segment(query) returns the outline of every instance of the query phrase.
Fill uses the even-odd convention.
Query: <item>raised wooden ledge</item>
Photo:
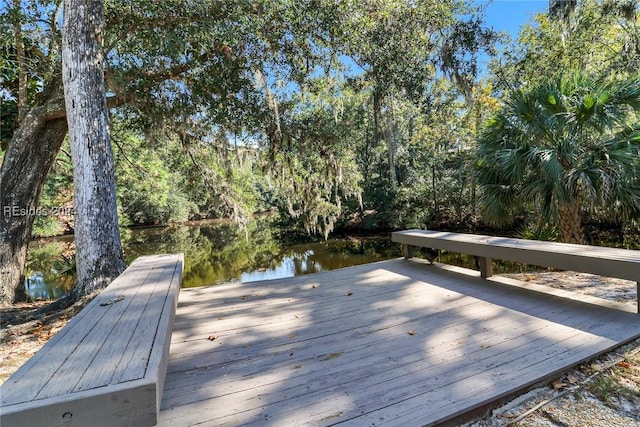
[[[137,259],[0,387],[0,423],[3,427],[106,426],[151,426],[156,424],[167,365],[170,340],[184,264],[183,254],[144,256]]]
[[[392,233],[392,241],[402,244],[405,258],[411,258],[414,247],[424,247],[468,254],[479,257],[479,265],[482,277],[486,278],[492,275],[491,262],[492,258],[540,266],[587,273],[635,281],[640,295],[640,250],[634,250],[541,241],[437,231],[412,229]],[[638,298],[638,310],[640,313],[640,298]]]

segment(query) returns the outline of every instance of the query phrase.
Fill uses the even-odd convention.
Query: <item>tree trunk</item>
[[[387,127],[386,132],[387,151],[388,157],[389,176],[391,188],[396,188],[398,183],[396,168],[396,156],[399,130],[395,115],[394,104],[393,99],[389,104],[389,116],[390,122]]]
[[[438,197],[438,190],[436,170],[436,166],[435,159],[432,159],[431,170],[432,195],[433,207],[433,212],[431,220],[439,220],[440,217],[439,212],[440,209]]]
[[[61,80],[59,76],[48,84],[42,96],[40,104],[29,111],[12,137],[0,168],[0,205],[2,212],[0,223],[0,305],[4,305],[25,299],[24,278],[24,268],[28,244],[30,240],[33,221],[38,208],[41,191],[50,168],[61,146],[67,131],[67,124],[65,119]]]
[[[580,205],[576,202],[571,203],[561,204],[559,207],[559,217],[561,240],[565,243],[585,244],[584,231],[582,225],[582,214]]]
[[[118,226],[113,155],[108,130],[108,122],[103,69],[103,58],[100,44],[104,25],[104,5],[102,0],[64,0],[64,22],[62,56],[64,90],[74,172],[74,202],[76,210],[75,227],[77,284],[73,292],[76,297],[87,295],[106,286],[124,270],[125,266]]]
[[[377,90],[374,90],[373,97],[373,119],[374,123],[373,138],[373,144],[374,148],[378,146],[382,140],[381,119],[382,97]]]

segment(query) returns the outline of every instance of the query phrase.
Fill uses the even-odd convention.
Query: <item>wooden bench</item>
[[[183,271],[183,254],[141,256],[83,309],[12,376],[0,388],[0,423],[1,427],[104,426],[151,426],[156,424],[166,370],[171,333]]]
[[[640,296],[640,250],[633,250],[520,239],[424,230],[407,230],[392,233],[392,242],[402,243],[404,258],[411,258],[415,247],[439,249],[477,256],[481,277],[486,278],[493,274],[491,262],[492,258],[540,266],[587,273],[635,281]],[[640,314],[640,298],[638,298],[638,311]]]

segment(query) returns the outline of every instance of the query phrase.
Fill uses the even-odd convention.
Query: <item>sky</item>
[[[492,2],[478,0],[478,3],[485,4],[489,3],[486,12],[486,23],[498,31],[503,31],[509,33],[514,39],[516,38],[520,27],[526,23],[531,22],[532,18],[538,13],[546,13],[548,9],[549,0],[495,0]]]
[[[525,24],[533,22],[533,17],[539,13],[547,13],[549,2],[548,0],[476,0],[477,4],[487,5],[485,16],[485,21],[488,26],[499,32],[505,32],[511,36],[512,41],[517,40],[518,34],[521,27]],[[486,54],[480,54],[478,58],[479,62],[479,77],[484,76],[487,70],[487,66],[490,59]],[[498,44],[498,52],[502,49]]]

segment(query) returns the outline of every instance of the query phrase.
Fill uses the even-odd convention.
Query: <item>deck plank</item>
[[[158,279],[159,275],[158,270],[152,270],[150,275],[148,271],[143,284],[132,289],[122,289],[120,295],[126,296],[124,300],[114,305],[118,310],[116,319],[116,313],[109,313],[112,322],[96,325],[106,330],[107,336],[118,337],[118,339],[109,339],[109,345],[104,345],[108,338],[104,338],[102,346],[87,366],[77,384],[73,387],[73,391],[80,391],[109,385],[114,375],[114,371],[122,364],[126,346],[141,315],[137,310],[131,310],[134,306],[148,300],[148,294],[140,292],[144,287],[144,282],[151,282]],[[66,363],[71,365],[71,369],[80,369],[84,366],[70,358]]]
[[[114,373],[112,383],[119,383],[133,380],[144,377],[152,346],[147,343],[154,341],[159,325],[154,320],[160,317],[167,299],[167,296],[171,288],[170,283],[174,276],[175,265],[161,270],[159,277],[154,280],[154,287],[150,292],[147,300],[140,303],[145,307],[141,312],[140,316],[132,326],[132,334],[124,352],[123,362],[117,368]]]
[[[448,420],[513,393],[640,335],[640,317],[631,313],[501,283],[499,279],[481,280],[477,272],[461,269],[452,271],[417,260],[394,260],[289,279],[181,290],[158,426],[225,425],[428,425]]]

